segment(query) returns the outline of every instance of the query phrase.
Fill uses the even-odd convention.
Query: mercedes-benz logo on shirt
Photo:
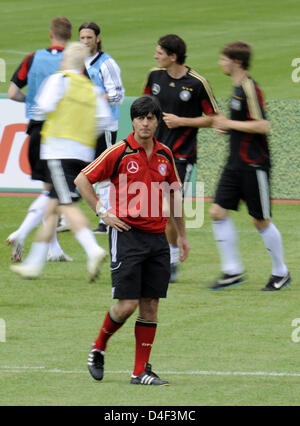
[[[127,171],[130,173],[135,173],[139,170],[139,166],[137,162],[135,161],[130,161],[127,166]]]

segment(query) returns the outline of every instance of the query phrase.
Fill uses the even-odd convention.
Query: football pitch
[[[103,265],[101,276],[93,285],[86,282],[86,259],[81,247],[68,231],[58,236],[62,247],[75,261],[71,263],[48,263],[40,279],[24,280],[10,272],[10,249],[4,240],[22,221],[33,197],[0,197],[0,296],[0,406],[67,406],[71,405],[128,406],[201,406],[300,405],[300,351],[299,264],[299,204],[273,204],[273,219],[282,234],[286,261],[292,277],[292,286],[277,292],[260,292],[271,272],[271,261],[259,234],[254,228],[244,206],[232,216],[240,233],[240,246],[247,273],[247,283],[218,293],[206,288],[219,274],[220,267],[208,213],[209,202],[205,203],[204,225],[199,229],[187,229],[191,248],[190,256],[181,266],[179,281],[169,286],[168,299],[160,301],[158,329],[150,360],[156,373],[171,383],[170,387],[160,388],[129,385],[134,359],[134,314],[110,341],[105,360],[105,378],[99,383],[94,381],[87,371],[87,358],[90,347],[99,330],[105,313],[112,304],[109,262]],[[83,21],[92,20],[101,24],[103,46],[119,63],[127,96],[139,96],[148,70],[156,64],[153,58],[156,42],[161,35],[174,32],[186,40],[188,48],[188,64],[209,80],[217,99],[227,98],[231,91],[231,81],[221,73],[217,63],[220,49],[225,43],[238,39],[249,41],[253,45],[255,54],[251,74],[261,85],[268,99],[298,99],[298,85],[292,79],[292,60],[299,55],[299,2],[292,0],[237,1],[169,0],[148,2],[133,0],[54,0],[50,3],[41,1],[3,0],[1,4],[1,36],[0,57],[6,63],[6,82],[0,82],[0,93],[6,93],[11,75],[26,54],[48,45],[48,25],[53,16],[66,15],[74,25],[73,41],[77,38],[77,29]],[[95,227],[97,219],[82,200],[79,204]],[[108,248],[107,235],[96,237],[102,246]],[[34,236],[32,232],[26,243],[26,255]]]
[[[297,320],[300,316],[299,305],[299,205],[273,205],[274,221],[282,233],[286,260],[292,276],[293,285],[278,292],[261,292],[271,271],[271,261],[260,236],[252,227],[244,205],[233,217],[240,233],[240,245],[247,273],[247,282],[240,286],[215,293],[206,288],[219,273],[219,263],[207,210],[210,203],[205,203],[204,225],[200,228],[187,230],[192,249],[189,257],[181,266],[179,282],[170,285],[167,299],[160,301],[158,330],[151,357],[153,370],[172,384],[169,388],[136,387],[128,383],[133,368],[135,343],[133,330],[135,315],[110,339],[105,360],[105,376],[102,382],[93,381],[87,370],[87,358],[90,346],[97,334],[105,313],[112,304],[109,263],[103,265],[101,276],[93,285],[86,282],[86,261],[84,253],[70,232],[60,234],[59,239],[64,250],[75,259],[73,263],[48,263],[40,279],[25,280],[14,275],[9,269],[10,248],[6,246],[5,240],[24,216],[27,208],[32,201],[31,197],[1,197],[0,261],[1,265],[0,302],[0,316],[6,322],[6,342],[0,343],[0,405],[45,405],[158,406],[247,405],[300,405],[299,365],[300,346]],[[82,200],[80,205],[88,216],[93,227],[98,221]],[[107,235],[100,235],[96,238],[103,247],[108,248]],[[32,237],[32,233],[26,246],[27,253]]]

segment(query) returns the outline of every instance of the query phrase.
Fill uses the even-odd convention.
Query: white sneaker
[[[47,261],[50,262],[71,262],[74,260],[64,252],[62,252],[58,254],[53,254],[49,252],[48,251],[47,257]]]
[[[21,262],[23,258],[24,246],[23,242],[18,239],[18,234],[16,230],[15,232],[14,232],[8,236],[7,240],[7,244],[11,246],[12,248],[11,259],[14,263]]]
[[[88,259],[87,265],[88,275],[88,282],[93,282],[97,277],[100,271],[99,272],[100,263],[103,261],[107,254],[105,250],[101,247],[100,246],[98,251],[93,257]]]
[[[41,274],[42,268],[24,263],[22,263],[18,265],[11,265],[10,267],[11,271],[12,271],[25,278],[36,278]]]

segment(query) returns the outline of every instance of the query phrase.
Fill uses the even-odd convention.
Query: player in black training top
[[[270,203],[270,186],[269,179],[270,157],[267,139],[269,124],[266,118],[263,96],[260,88],[247,72],[251,56],[251,46],[247,43],[238,41],[225,46],[221,53],[220,65],[226,75],[230,76],[234,85],[234,89],[230,107],[231,113],[230,119],[221,114],[215,117],[213,127],[219,131],[230,133],[230,153],[218,185],[214,203],[210,209],[210,213],[213,220],[213,230],[220,254],[223,274],[221,278],[211,286],[211,289],[218,290],[230,286],[239,284],[244,281],[244,268],[240,259],[237,244],[237,235],[235,227],[228,214],[228,210],[237,210],[241,198],[246,202],[249,214],[253,217],[254,224],[261,235],[272,260],[272,274],[267,284],[262,290],[272,291],[279,290],[290,283],[290,275],[284,261],[281,234],[271,220]]]
[[[159,67],[150,71],[144,90],[144,94],[152,95],[158,98],[163,112],[163,117],[156,132],[157,139],[166,145],[172,150],[179,175],[183,184],[189,180],[194,164],[197,160],[197,136],[198,128],[211,127],[213,115],[218,112],[217,104],[209,84],[205,78],[189,67],[184,65],[186,57],[186,44],[178,35],[169,34],[159,39],[154,57],[157,61]],[[178,263],[177,230],[171,217],[167,227],[167,235],[170,246],[171,258],[171,282],[176,281],[176,272]]]

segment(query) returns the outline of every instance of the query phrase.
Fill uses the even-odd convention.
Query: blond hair
[[[61,67],[63,69],[69,69],[84,70],[85,64],[85,60],[89,55],[90,54],[89,50],[86,46],[79,42],[72,42],[67,44],[66,49],[64,50]]]

